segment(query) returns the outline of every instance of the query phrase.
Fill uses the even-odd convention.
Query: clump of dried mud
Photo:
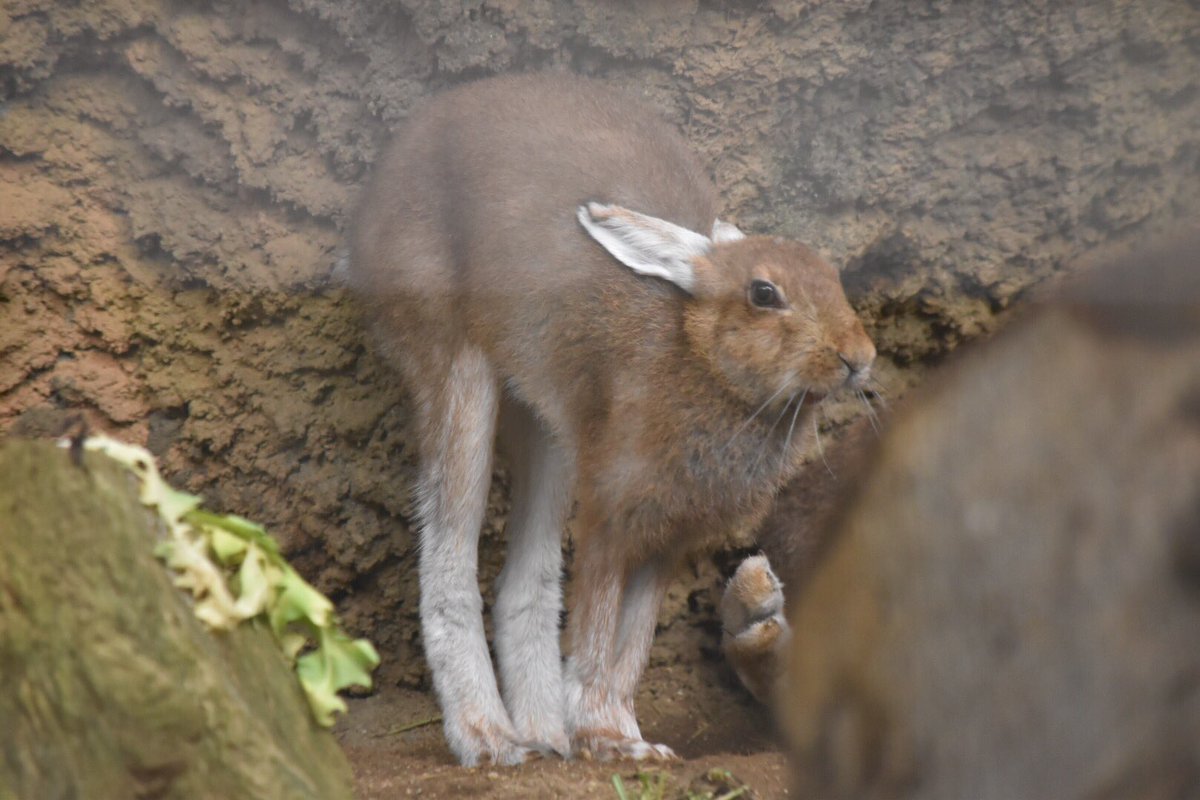
[[[383,138],[421,98],[445,86],[499,71],[571,68],[650,96],[706,157],[734,220],[746,228],[798,236],[844,265],[847,283],[880,348],[882,379],[897,393],[957,343],[989,332],[1020,297],[1089,249],[1135,244],[1197,207],[1200,196],[1200,11],[1184,2],[1029,5],[1012,0],[907,8],[863,2],[613,4],[602,2],[347,2],[189,3],[119,0],[78,5],[20,0],[0,9],[0,184],[0,427],[53,434],[65,410],[84,409],[95,425],[150,444],[175,482],[204,494],[210,504],[267,522],[309,577],[336,597],[349,627],[373,637],[384,656],[383,683],[420,688],[425,680],[416,624],[415,557],[406,489],[413,470],[403,389],[366,348],[352,305],[330,278],[351,201]],[[712,615],[720,566],[704,561],[664,610],[662,643],[675,657],[702,659],[716,647]],[[485,583],[497,572],[505,507],[502,478],[494,490],[483,546]],[[832,408],[833,425],[853,410]]]

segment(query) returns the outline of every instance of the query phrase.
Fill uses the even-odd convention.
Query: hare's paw
[[[723,638],[722,645],[727,657],[737,664],[745,659],[766,657],[774,653],[790,632],[787,623],[780,614],[769,618],[752,623],[736,635],[726,634]]]
[[[644,740],[624,737],[601,732],[578,732],[575,738],[574,753],[581,758],[602,760],[629,759],[640,761],[666,761],[677,760],[678,756],[667,745],[650,743]]]
[[[722,600],[720,609],[723,627],[727,634],[737,636],[759,621],[781,615],[784,604],[781,582],[771,569],[768,559],[763,554],[744,559],[728,583]]]
[[[790,628],[782,612],[784,601],[781,583],[772,571],[766,556],[755,556],[744,560],[727,586],[720,608],[724,631],[722,649],[744,685],[761,701],[769,699],[780,671],[784,650],[790,638]]]
[[[462,765],[470,767],[483,764],[514,765],[521,764],[533,757],[547,754],[549,749],[534,743],[520,741],[510,725],[480,716],[446,714],[445,735],[450,747]]]
[[[545,690],[541,692],[530,691],[532,687],[526,684],[523,695],[512,691],[505,698],[507,710],[518,738],[546,755],[555,754],[568,758],[570,752],[570,742],[564,718],[564,700],[560,675],[547,676]]]

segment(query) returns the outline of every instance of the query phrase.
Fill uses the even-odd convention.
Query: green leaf
[[[277,543],[262,526],[236,515],[221,515],[199,508],[201,497],[171,488],[161,477],[151,454],[146,449],[101,436],[92,436],[83,443],[87,450],[101,452],[126,466],[139,478],[141,503],[156,509],[167,526],[169,537],[155,545],[154,552],[171,570],[173,584],[193,594],[195,616],[212,629],[229,629],[241,621],[265,613],[283,652],[293,662],[314,714],[321,725],[332,725],[334,712],[347,710],[336,692],[353,685],[371,687],[370,671],[379,665],[379,656],[368,640],[353,640],[335,626],[332,603],[302,578],[282,557]],[[312,652],[296,658],[308,642],[313,636],[318,644]]]
[[[238,556],[246,552],[248,546],[245,540],[231,534],[221,528],[204,525],[203,529],[209,536],[209,544],[217,558],[224,564],[230,564]]]
[[[288,624],[292,622],[306,620],[318,628],[324,628],[331,623],[333,607],[332,603],[302,578],[292,568],[286,567],[280,584],[280,592],[269,615],[272,629],[278,637],[283,634]]]
[[[193,610],[194,615],[209,627],[218,630],[227,630],[233,628],[239,620],[220,602],[216,596],[211,595],[195,603]]]
[[[229,529],[242,535],[258,544],[267,552],[275,556],[280,556],[278,543],[262,526],[249,520],[234,514],[223,515],[223,521]]]
[[[211,627],[222,629],[231,628],[244,617],[239,614],[236,603],[225,582],[223,573],[209,558],[204,547],[186,538],[178,538],[173,541],[166,560],[167,565],[175,572],[173,582],[177,587],[189,589],[197,602],[194,608],[195,615]]]
[[[157,508],[160,515],[169,525],[176,523],[185,515],[196,508],[201,503],[201,497],[174,489],[156,477],[156,483],[148,482],[144,485],[143,498],[143,503]]]
[[[198,508],[190,511],[186,514],[184,521],[205,529],[221,530],[247,542],[257,544],[275,560],[282,560],[278,544],[272,536],[259,524],[234,514],[222,515]]]
[[[379,665],[379,657],[372,645],[364,639],[354,640],[338,630],[320,630],[318,636],[318,647],[312,652],[298,658],[296,669],[318,723],[327,727],[332,725],[334,711],[347,711],[346,703],[336,694],[342,689],[354,685],[370,688],[371,684],[370,671]]]
[[[307,643],[307,636],[292,632],[287,632],[278,638],[280,646],[289,661],[294,662],[298,654]]]
[[[265,610],[269,602],[272,584],[268,576],[265,556],[258,546],[248,546],[238,573],[238,597],[236,605],[238,614],[245,618],[253,617]]]

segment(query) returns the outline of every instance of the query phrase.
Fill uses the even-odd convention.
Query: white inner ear
[[[619,261],[640,274],[665,278],[691,294],[695,281],[693,260],[711,250],[712,242],[708,237],[672,223],[618,206],[590,202],[577,209],[577,217],[589,234]]]
[[[712,241],[716,244],[735,241],[745,238],[745,234],[733,224],[720,220],[718,217],[714,222],[712,230]]]

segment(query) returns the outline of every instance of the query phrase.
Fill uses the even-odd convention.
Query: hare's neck
[[[711,392],[712,376],[700,365],[695,365],[696,371],[689,370],[692,380],[708,382],[709,392],[682,393],[674,399],[678,407],[674,416],[679,421],[681,440],[695,442],[686,454],[692,471],[705,474],[715,487],[724,486],[739,491],[751,491],[760,487],[773,487],[790,478],[798,467],[805,446],[812,432],[813,406],[802,397],[788,403],[784,397],[780,402],[750,405],[729,391]]]
[[[798,465],[800,455],[811,432],[812,408],[801,397],[789,401],[753,406],[734,401],[738,411],[725,417],[727,421],[721,436],[728,436],[728,444],[723,457],[728,469],[746,475],[749,482],[764,480],[770,482],[787,479]]]

